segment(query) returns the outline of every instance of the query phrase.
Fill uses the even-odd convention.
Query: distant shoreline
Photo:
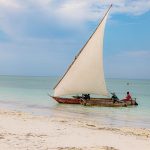
[[[5,75],[1,74],[0,77],[4,76],[11,77],[36,77],[34,78],[39,77],[44,77],[42,78],[47,77],[61,78],[63,75],[64,74],[60,75],[9,75],[5,74],[7,75],[3,74]],[[106,81],[108,79],[121,80],[150,80],[150,78],[126,78],[122,77],[124,78],[118,77],[106,77]]]

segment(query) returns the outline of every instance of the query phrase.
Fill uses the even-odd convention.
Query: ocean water
[[[120,99],[125,97],[127,91],[130,91],[132,96],[136,98],[139,105],[137,107],[133,106],[129,107],[111,108],[103,107],[88,107],[80,105],[71,105],[59,104],[49,97],[47,93],[53,95],[53,88],[59,79],[59,77],[35,77],[13,76],[0,76],[0,108],[8,108],[14,110],[29,112],[39,115],[43,115],[52,116],[55,112],[62,113],[66,113],[73,117],[83,117],[87,119],[99,121],[102,124],[110,125],[115,126],[126,126],[133,127],[150,128],[150,80],[113,79],[106,79],[106,81],[109,92],[115,92]]]

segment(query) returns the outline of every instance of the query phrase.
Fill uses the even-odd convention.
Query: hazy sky
[[[0,75],[34,75],[38,76],[45,75],[62,75],[74,58],[74,57],[78,52],[95,29],[99,21],[111,3],[113,4],[110,15],[106,24],[104,48],[104,65],[106,78],[150,78],[150,4],[150,0],[0,0]]]

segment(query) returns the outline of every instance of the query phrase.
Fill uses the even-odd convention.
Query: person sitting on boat
[[[127,92],[127,96],[125,97],[124,101],[132,101],[132,98],[129,92]]]
[[[114,92],[110,94],[112,94],[111,100],[112,98],[113,102],[113,103],[118,102],[120,102],[119,99]]]
[[[91,100],[90,99],[90,94],[87,94],[87,99]]]
[[[82,94],[82,98],[86,100],[89,99],[90,99],[90,94]]]
[[[80,102],[81,104],[86,106],[87,101],[86,103],[87,98],[87,94],[82,94],[82,98],[80,99],[81,101]]]

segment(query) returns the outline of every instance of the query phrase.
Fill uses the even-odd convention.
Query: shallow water
[[[146,128],[150,128],[150,80],[140,80],[118,79],[107,79],[106,81],[109,92],[116,92],[119,98],[123,98],[126,94],[127,91],[131,91],[132,97],[136,97],[139,104],[137,107],[118,108],[96,107],[87,107],[79,105],[71,105],[57,104],[54,100],[49,98],[48,93],[53,94],[53,88],[57,81],[58,81],[58,77],[34,77],[12,76],[0,76],[0,108],[7,108],[15,110],[19,110],[33,113],[34,114],[46,115],[51,116],[55,112],[66,113],[74,117],[76,116],[94,120],[98,121],[103,124],[106,124],[114,126],[130,126]]]

